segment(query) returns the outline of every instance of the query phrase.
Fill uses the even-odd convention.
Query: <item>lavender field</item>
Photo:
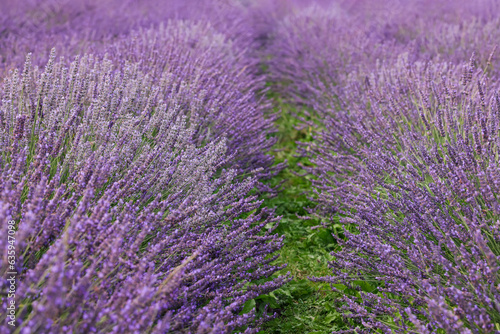
[[[0,0],[0,334],[63,333],[291,333],[500,333],[500,49],[500,0]]]

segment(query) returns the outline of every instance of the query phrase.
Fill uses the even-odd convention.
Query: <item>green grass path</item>
[[[312,141],[310,129],[298,130],[294,129],[299,121],[291,114],[292,107],[278,101],[275,106],[281,113],[281,117],[276,123],[278,140],[274,153],[277,164],[287,159],[289,166],[270,182],[274,186],[284,181],[280,192],[277,197],[265,200],[265,206],[275,208],[277,215],[283,216],[276,233],[285,235],[285,243],[277,263],[286,263],[289,265],[278,275],[290,271],[293,276],[293,280],[285,286],[269,295],[258,297],[255,307],[261,311],[265,304],[269,304],[273,311],[278,313],[278,317],[264,325],[263,330],[259,333],[330,333],[334,330],[343,329],[342,317],[333,307],[334,295],[328,285],[309,281],[307,277],[328,275],[330,271],[327,265],[329,254],[336,246],[330,230],[323,228],[311,230],[312,226],[318,225],[318,220],[304,220],[297,217],[307,215],[305,207],[313,207],[315,203],[308,199],[311,189],[311,185],[307,178],[295,175],[292,171],[301,172],[298,163],[308,164],[305,158],[296,157],[297,141]]]

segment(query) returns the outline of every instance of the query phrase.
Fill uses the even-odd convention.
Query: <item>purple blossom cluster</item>
[[[313,178],[313,199],[318,205],[309,212],[322,220],[324,228],[340,223],[344,226],[336,238],[341,249],[332,253],[331,276],[310,279],[331,283],[333,290],[341,294],[337,305],[354,332],[437,333],[500,333],[500,282],[498,272],[500,263],[499,186],[499,115],[500,110],[498,61],[495,44],[498,39],[498,19],[491,14],[497,3],[490,1],[474,3],[473,7],[449,1],[436,2],[421,1],[361,2],[351,6],[349,2],[320,7],[315,5],[285,17],[275,31],[271,48],[270,78],[287,101],[303,108],[310,120],[302,119],[307,127],[316,128],[315,142],[300,144],[303,155],[309,157],[312,165],[304,168]]]
[[[179,1],[177,12],[165,5],[156,11],[154,0],[147,4],[149,16],[137,21],[145,2],[126,6],[129,16],[113,16],[116,1],[85,2],[35,1],[20,13],[14,2],[1,19],[6,29],[0,39],[2,46],[2,85],[0,89],[0,214],[2,235],[7,235],[7,221],[15,220],[17,257],[16,330],[20,333],[226,333],[236,330],[253,334],[269,316],[241,312],[246,301],[277,289],[289,280],[288,276],[270,277],[285,266],[273,265],[284,238],[273,233],[280,219],[271,210],[262,209],[255,190],[271,191],[260,182],[281,169],[267,153],[275,141],[271,136],[275,115],[269,112],[269,105],[260,96],[265,87],[263,79],[253,75],[258,63],[245,48],[245,38],[222,33],[220,19],[223,12],[235,15],[237,6],[213,6],[213,19],[203,18],[194,9],[189,16]],[[8,254],[2,251],[0,258],[0,290],[7,291]],[[0,333],[10,333],[5,315],[2,311]],[[63,46],[57,54],[54,48],[45,56],[49,45]],[[0,249],[7,249],[7,238],[1,238]],[[1,298],[2,309],[7,309],[7,298]],[[22,52],[25,58],[24,65],[17,63]],[[27,33],[23,40],[15,37]]]

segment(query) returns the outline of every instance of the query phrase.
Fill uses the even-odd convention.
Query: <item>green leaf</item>
[[[269,307],[274,309],[279,308],[279,303],[278,305],[277,299],[273,293],[270,293],[270,294],[257,297],[256,299],[262,302],[263,304],[268,305],[269,305]]]
[[[251,300],[246,301],[243,307],[243,309],[240,313],[240,315],[245,314],[250,312],[254,309],[256,304],[255,299],[251,299]]]
[[[325,317],[324,322],[328,324],[329,324],[337,320],[339,314],[337,313],[330,313]]]

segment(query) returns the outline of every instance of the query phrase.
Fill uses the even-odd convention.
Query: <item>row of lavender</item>
[[[317,129],[314,143],[302,143],[302,153],[310,157],[315,167],[306,168],[307,172],[315,176],[313,198],[319,205],[311,214],[321,218],[325,227],[339,221],[345,225],[343,234],[336,237],[343,250],[333,254],[332,276],[312,279],[329,283],[345,297],[338,301],[348,323],[362,327],[362,332],[433,333],[500,333],[500,201],[500,129],[499,64],[495,49],[500,37],[500,20],[493,14],[499,11],[496,2],[416,1],[358,1],[320,7],[310,6],[282,20],[275,30],[274,42],[270,48],[273,58],[269,61],[270,78],[289,102],[302,107],[304,124]]]
[[[272,233],[279,220],[272,212],[261,208],[255,192],[272,191],[259,182],[281,168],[266,154],[275,141],[270,137],[274,117],[258,93],[264,89],[263,81],[253,74],[259,68],[248,47],[260,44],[258,30],[245,30],[254,13],[235,3],[223,2],[201,8],[197,2],[130,2],[118,17],[121,1],[34,1],[29,5],[13,1],[2,15],[0,113],[0,206],[1,234],[0,281],[2,311],[15,302],[15,326],[9,325],[13,315],[0,312],[0,333],[163,333],[167,332],[224,333],[238,329],[248,333],[255,332],[265,317],[256,318],[254,312],[241,313],[245,302],[286,284],[288,277],[268,278],[282,267],[272,265],[283,239]],[[6,272],[17,271],[14,299],[3,294],[11,285]],[[13,220],[16,226],[15,243],[7,239],[8,223]]]

